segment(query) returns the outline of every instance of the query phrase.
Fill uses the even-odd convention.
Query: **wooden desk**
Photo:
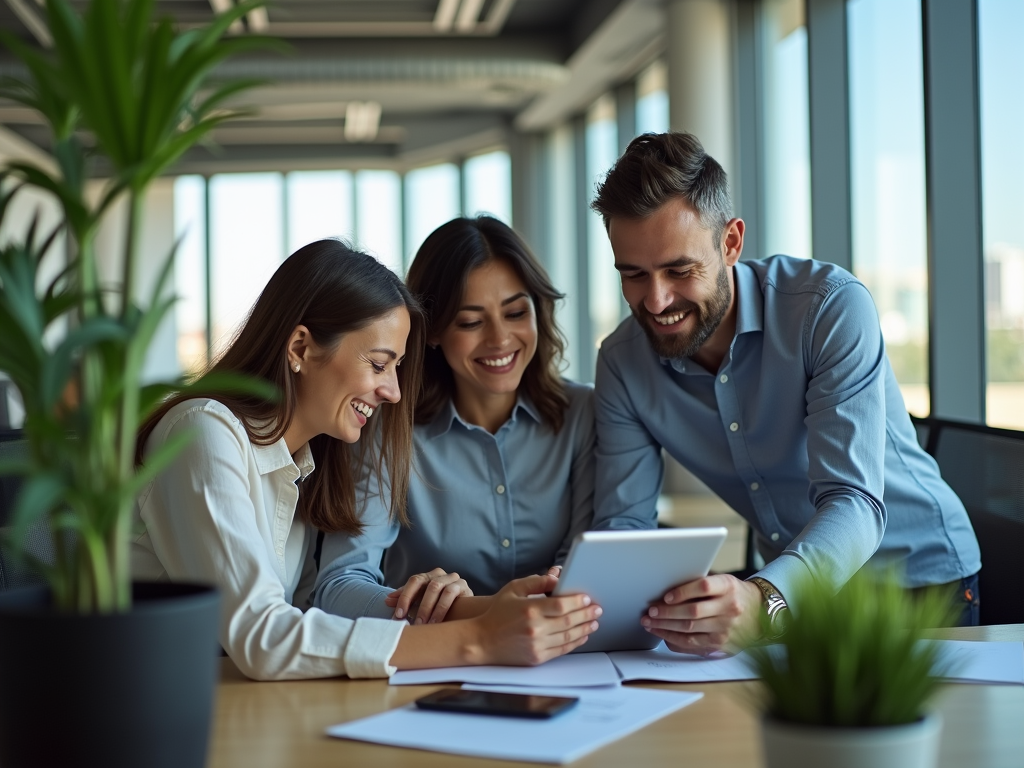
[[[402,766],[467,768],[482,764],[505,767],[511,763],[329,739],[324,734],[325,727],[406,704],[439,686],[389,687],[384,680],[354,681],[343,679],[282,683],[255,683],[245,679],[228,659],[224,659],[211,745],[209,768],[282,768],[288,766],[345,768]],[[581,768],[641,766],[752,768],[761,764],[757,719],[744,704],[751,683],[713,683],[696,685],[651,685],[682,690],[701,690],[706,696],[700,701],[572,764]],[[935,703],[945,719],[940,764],[945,768],[1008,768],[1024,764],[1024,686],[948,685]],[[942,638],[983,640],[1024,640],[1024,625],[942,631]]]

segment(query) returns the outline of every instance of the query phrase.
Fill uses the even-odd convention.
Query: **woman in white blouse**
[[[281,394],[276,403],[252,396],[187,392],[172,398],[147,421],[139,435],[139,461],[170,441],[185,441],[185,448],[140,495],[137,507],[139,533],[132,548],[133,574],[140,579],[215,583],[222,595],[221,646],[244,673],[255,679],[389,676],[395,669],[472,664],[532,664],[574,650],[594,631],[599,610],[583,596],[527,599],[551,589],[555,579],[540,575],[512,582],[485,613],[471,619],[426,626],[372,618],[346,619],[309,607],[308,598],[316,575],[313,555],[317,530],[357,536],[363,527],[355,510],[355,467],[369,465],[388,478],[393,519],[404,523],[414,409],[422,362],[424,324],[418,305],[398,278],[370,256],[353,251],[338,241],[326,240],[307,245],[288,258],[270,280],[233,343],[213,369],[270,381]],[[381,441],[358,441],[365,425],[378,422]]]

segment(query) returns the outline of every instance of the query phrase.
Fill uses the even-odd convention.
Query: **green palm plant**
[[[28,162],[12,162],[1,172],[0,222],[10,210],[10,201],[28,185],[47,191],[59,201],[65,219],[56,231],[42,233],[34,221],[24,239],[0,249],[0,369],[8,373],[24,400],[28,457],[0,468],[26,478],[12,515],[11,540],[17,551],[30,527],[45,518],[54,541],[55,563],[33,563],[47,578],[57,607],[84,612],[127,611],[131,601],[129,547],[134,496],[184,447],[181,442],[168,444],[135,468],[135,439],[140,421],[171,391],[231,388],[272,396],[266,385],[222,377],[187,384],[181,381],[142,385],[140,378],[149,344],[174,301],[165,295],[175,248],[171,246],[151,296],[140,305],[134,291],[141,203],[148,185],[219,124],[240,113],[222,107],[228,99],[255,85],[255,81],[213,82],[214,67],[232,55],[271,44],[266,38],[224,36],[231,24],[262,3],[243,2],[204,28],[177,31],[170,19],[154,19],[154,0],[92,0],[82,15],[66,0],[46,0],[46,18],[55,46],[42,52],[5,33],[1,40],[23,63],[28,75],[0,82],[0,95],[39,111],[51,130],[56,171]],[[128,202],[119,286],[102,286],[96,259],[96,232],[114,203],[124,197]],[[58,258],[53,245],[63,229],[70,251],[66,267],[47,285],[42,281],[44,259]],[[105,163],[108,179],[95,202],[86,193],[86,182],[97,162]],[[44,340],[63,335],[55,345]]]

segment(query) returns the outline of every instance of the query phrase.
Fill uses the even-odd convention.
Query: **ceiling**
[[[270,83],[246,95],[239,105],[254,107],[254,115],[218,129],[213,146],[196,148],[179,166],[179,172],[347,167],[408,167],[466,155],[507,143],[510,130],[540,130],[583,108],[611,84],[631,75],[661,52],[661,0],[276,0],[238,24],[233,34],[261,33],[286,39],[291,49],[286,53],[264,53],[230,61],[217,74],[263,78]],[[38,0],[0,0],[0,27],[40,46],[49,44]],[[157,0],[158,14],[170,15],[182,26],[207,23],[234,0]],[[0,124],[44,149],[49,145],[46,128],[32,112],[0,101]],[[18,71],[8,52],[0,51],[0,75]]]

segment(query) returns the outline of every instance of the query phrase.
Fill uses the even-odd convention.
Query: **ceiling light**
[[[459,5],[460,0],[440,0],[433,21],[433,25],[436,31],[443,33],[451,31]]]
[[[376,139],[379,128],[382,108],[380,102],[370,101],[350,101],[346,108],[344,135],[346,140],[352,142],[371,142]]]

